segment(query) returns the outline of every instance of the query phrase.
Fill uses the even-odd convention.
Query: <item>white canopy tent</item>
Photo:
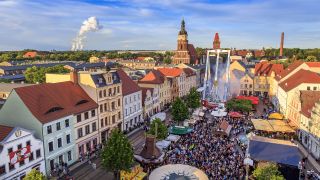
[[[227,115],[227,112],[219,110],[217,111],[212,111],[211,114],[212,115],[216,117],[223,117]]]
[[[171,134],[166,138],[166,141],[177,142],[181,137],[179,135],[175,135]]]
[[[150,118],[151,122],[150,120],[151,123],[154,119],[158,118],[162,121],[164,121],[166,118],[166,113],[162,112],[158,113],[154,115]]]
[[[160,141],[156,142],[156,146],[160,148],[161,149],[166,149],[171,143],[171,141],[161,140],[163,141]]]

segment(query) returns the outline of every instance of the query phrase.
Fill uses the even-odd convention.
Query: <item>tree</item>
[[[307,56],[307,59],[306,57],[305,61],[310,62],[316,62],[317,60],[318,59],[314,56]]]
[[[150,131],[149,129],[148,134],[156,135],[156,128],[157,130],[157,134],[156,138],[160,140],[164,139],[166,138],[168,134],[168,130],[166,126],[161,120],[162,119],[156,118],[152,121],[150,128]]]
[[[171,58],[167,58],[169,57],[165,58],[163,62],[166,64],[171,64],[172,61]]]
[[[25,180],[45,180],[46,178],[42,173],[35,169],[33,169],[22,179]]]
[[[252,110],[252,104],[250,100],[240,99],[233,99],[229,100],[226,104],[226,108],[230,111],[230,110],[235,111],[248,112]]]
[[[62,65],[57,65],[55,66],[46,68],[42,67],[38,67],[34,66],[30,68],[27,68],[26,72],[25,73],[25,77],[27,82],[32,83],[41,83],[45,82],[45,74],[48,73],[57,73],[59,74],[68,73],[71,71],[67,69]]]
[[[179,123],[179,122],[183,121],[189,117],[188,109],[185,103],[179,98],[178,98],[173,102],[172,106],[171,111],[173,117],[173,121],[174,120]]]
[[[258,180],[284,180],[284,178],[281,173],[280,173],[276,164],[272,163],[267,163],[262,166],[258,166],[253,172],[253,176]]]
[[[115,175],[116,179],[119,179],[119,174],[121,170],[130,171],[130,169],[134,161],[133,153],[133,149],[131,144],[126,136],[121,132],[117,129],[115,129],[111,132],[111,136],[108,140],[103,150],[101,155],[102,161],[102,166],[109,170],[113,171],[114,175]]]
[[[186,102],[188,107],[192,109],[196,109],[196,108],[200,107],[201,103],[200,102],[200,94],[201,93],[197,92],[196,87],[195,89],[194,87],[190,89],[189,93],[186,98]]]

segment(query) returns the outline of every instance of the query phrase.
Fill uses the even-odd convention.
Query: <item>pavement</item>
[[[303,156],[303,157],[307,157],[308,159],[307,163],[307,167],[306,169],[308,170],[312,169],[316,172],[319,173],[320,171],[320,165],[306,149],[300,142],[296,141],[293,142],[296,144],[297,144],[300,151]]]

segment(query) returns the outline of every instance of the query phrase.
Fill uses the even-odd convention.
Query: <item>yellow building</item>
[[[167,105],[171,102],[171,95],[170,84],[169,80],[159,71],[157,70],[153,70],[149,72],[145,77],[138,81],[138,85],[141,87],[145,88],[149,88],[158,89],[159,93],[160,101],[160,107],[162,111],[165,107]]]
[[[69,76],[65,75],[60,75],[48,74],[46,77],[46,82],[49,83],[60,81],[59,82],[72,80],[70,81],[78,82],[80,86],[84,89],[89,96],[99,104],[98,112],[98,122],[99,136],[100,142],[105,142],[111,133],[112,129],[117,128],[122,130],[123,126],[123,119],[122,88],[120,78],[116,71],[104,72],[90,72],[84,71],[82,72],[71,72]]]
[[[128,60],[120,60],[122,61],[118,61],[118,63],[126,67],[128,67],[134,69],[154,69],[156,65],[156,62],[148,61],[144,61]]]
[[[91,56],[89,59],[90,64],[91,63],[95,63],[100,62],[100,58],[99,58],[95,56]]]
[[[254,94],[254,78],[252,74],[248,73],[246,73],[240,80],[240,94],[243,95],[250,95],[250,96]]]
[[[245,64],[241,61],[233,61],[230,65],[229,69],[230,71],[230,72],[234,70],[238,70],[244,72],[246,72],[246,68]]]
[[[302,139],[300,139],[308,150],[312,153],[314,157],[318,160],[320,159],[320,139],[319,141],[320,135],[320,101],[317,101],[313,107],[312,106],[311,116],[311,120],[309,123],[309,127],[310,133],[304,133],[307,135],[303,137],[303,132],[302,130],[298,137]]]
[[[282,64],[274,64],[264,61],[255,65],[254,87],[254,92],[256,96],[268,97],[270,92],[270,87],[276,76],[277,75],[283,71],[283,69],[284,69]],[[272,93],[271,96],[273,95]]]

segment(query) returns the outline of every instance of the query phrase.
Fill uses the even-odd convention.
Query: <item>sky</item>
[[[219,32],[222,47],[242,49],[249,48],[259,49],[263,47],[279,48],[281,31],[285,33],[285,47],[310,48],[320,48],[320,5],[319,0],[118,0],[0,0],[0,50],[20,50],[25,49],[50,50],[70,50],[72,41],[78,33],[83,21],[92,16],[96,16],[104,28],[96,32],[91,32],[86,35],[84,50],[126,50],[130,49],[143,50],[175,50],[182,17],[185,19],[189,42],[196,47],[211,48],[215,32]]]

